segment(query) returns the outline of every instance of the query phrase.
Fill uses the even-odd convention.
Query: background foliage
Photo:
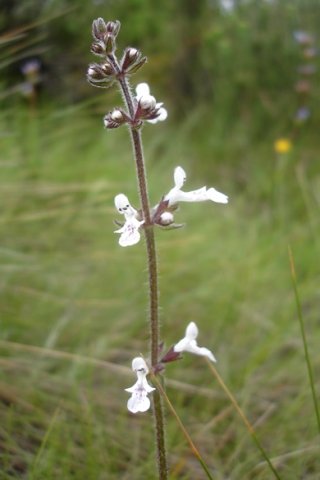
[[[229,12],[216,1],[123,0],[121,1],[1,1],[0,86],[1,178],[0,297],[0,477],[6,479],[155,479],[152,424],[150,415],[131,417],[126,410],[127,394],[122,390],[134,382],[129,368],[132,357],[147,350],[144,244],[121,250],[113,233],[113,196],[123,190],[137,206],[134,169],[126,129],[106,133],[102,127],[102,116],[120,101],[117,91],[92,89],[85,80],[86,65],[94,59],[89,52],[91,21],[98,16],[122,21],[119,49],[129,45],[141,48],[150,61],[132,80],[149,82],[155,95],[170,111],[166,123],[143,128],[151,197],[154,203],[171,187],[173,168],[180,164],[187,170],[190,190],[206,183],[230,195],[230,205],[191,205],[182,207],[177,216],[187,227],[175,232],[157,232],[160,266],[162,333],[167,346],[180,339],[188,322],[196,321],[201,331],[199,342],[214,350],[220,373],[235,394],[284,479],[319,477],[319,443],[290,278],[287,248],[289,242],[294,252],[310,351],[319,393],[319,212],[320,204],[318,71],[313,77],[311,90],[302,100],[312,112],[307,122],[298,123],[293,119],[302,99],[294,89],[299,77],[297,67],[307,62],[292,32],[301,30],[316,34],[320,19],[320,6],[311,0],[238,1]],[[270,474],[222,392],[200,359],[187,356],[168,370],[168,394],[217,478],[270,479]],[[204,478],[173,419],[168,415],[168,441],[172,479]],[[23,95],[26,80],[20,68],[33,57],[41,61],[41,79],[32,95]],[[289,137],[293,148],[285,154],[275,153],[273,143],[279,137]],[[318,56],[309,61],[318,67]],[[105,362],[92,364],[92,358]]]

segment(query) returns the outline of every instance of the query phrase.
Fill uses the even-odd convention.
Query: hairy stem
[[[140,198],[144,221],[144,230],[146,242],[149,283],[149,305],[150,339],[151,362],[154,367],[158,362],[159,334],[158,307],[158,278],[156,248],[153,226],[151,220],[145,164],[140,130],[130,127],[130,131],[135,159]],[[164,418],[162,402],[160,394],[155,390],[153,397],[157,452],[159,476],[160,480],[167,480],[168,476],[168,472],[165,443]],[[129,113],[132,119],[134,113],[134,104],[130,88],[127,79],[120,74],[118,79],[125,102]],[[120,71],[116,60],[113,56],[112,63]]]

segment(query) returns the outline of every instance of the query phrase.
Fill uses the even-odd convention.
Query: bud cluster
[[[116,78],[126,74],[134,73],[147,61],[146,57],[143,57],[140,51],[135,48],[130,47],[126,48],[119,65],[114,55],[116,48],[116,38],[120,29],[120,23],[118,20],[105,22],[101,17],[93,21],[92,28],[92,35],[94,40],[91,46],[91,52],[105,60],[103,64],[95,63],[90,64],[87,73],[87,79],[91,85],[102,88],[106,88],[110,86]]]
[[[92,26],[92,33],[94,41],[91,47],[91,51],[95,54],[103,57],[109,54],[114,53],[116,46],[115,40],[117,36],[120,29],[120,21],[110,21],[106,23],[102,18],[97,18],[99,19],[94,20]]]

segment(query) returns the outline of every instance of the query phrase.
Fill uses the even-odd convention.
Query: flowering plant
[[[136,376],[136,381],[131,387],[124,389],[131,394],[126,406],[131,414],[148,412],[152,402],[155,422],[155,430],[158,472],[160,480],[168,480],[167,456],[165,442],[165,428],[162,399],[166,400],[169,408],[175,415],[185,436],[208,478],[212,479],[210,472],[175,411],[165,392],[162,380],[157,379],[163,373],[167,364],[181,359],[184,352],[204,357],[212,371],[247,427],[249,432],[268,463],[275,477],[279,479],[277,473],[259,442],[252,427],[247,420],[233,396],[214,367],[216,358],[210,349],[198,345],[197,340],[199,332],[197,325],[192,321],[187,326],[184,337],[175,343],[167,352],[163,354],[164,342],[160,341],[158,272],[155,237],[155,227],[177,228],[183,225],[174,224],[174,214],[181,202],[199,202],[210,201],[220,204],[228,204],[228,196],[211,187],[204,186],[195,190],[182,190],[186,180],[185,170],[180,166],[175,167],[173,177],[174,185],[160,200],[154,207],[150,208],[146,169],[142,144],[141,131],[145,122],[154,124],[166,120],[168,113],[162,103],[157,101],[151,93],[147,83],[139,83],[136,87],[134,96],[128,78],[145,64],[146,59],[139,50],[129,47],[125,49],[120,60],[116,55],[116,41],[120,28],[120,23],[116,21],[105,22],[101,17],[93,22],[92,30],[93,40],[91,52],[100,58],[100,63],[93,63],[88,66],[87,77],[90,84],[96,87],[105,88],[117,83],[120,88],[124,102],[124,107],[116,107],[106,114],[103,120],[105,128],[111,130],[127,124],[132,141],[140,201],[140,208],[134,208],[124,193],[115,195],[114,203],[117,210],[124,218],[124,222],[115,221],[119,228],[114,232],[120,234],[119,245],[125,247],[137,244],[140,240],[143,232],[145,240],[148,271],[149,297],[150,355],[146,361],[141,355],[132,359],[132,369]],[[150,376],[153,386],[147,381]]]
[[[105,22],[101,17],[93,22],[92,30],[93,40],[91,51],[101,59],[101,63],[93,63],[88,66],[87,79],[92,86],[106,88],[118,82],[125,101],[125,107],[116,107],[106,114],[103,120],[106,129],[113,129],[128,125],[132,141],[139,189],[141,208],[134,208],[124,193],[116,194],[114,201],[116,209],[124,218],[124,223],[116,221],[119,228],[114,231],[119,234],[119,246],[126,247],[138,244],[143,230],[146,243],[149,276],[150,318],[150,345],[151,355],[149,368],[146,361],[141,357],[133,358],[132,369],[137,377],[136,384],[125,390],[131,394],[127,404],[128,409],[131,413],[146,412],[151,406],[149,394],[153,393],[153,409],[155,417],[159,475],[161,479],[167,478],[167,463],[165,447],[163,408],[158,390],[148,383],[147,378],[148,373],[157,374],[163,371],[166,364],[181,358],[181,352],[185,351],[206,357],[215,363],[215,358],[209,349],[197,345],[198,328],[193,321],[188,325],[185,337],[174,345],[168,352],[159,358],[161,350],[158,316],[158,288],[157,265],[154,227],[180,227],[174,223],[174,213],[180,202],[201,202],[209,200],[218,203],[225,204],[229,201],[227,196],[213,188],[202,187],[196,190],[186,191],[181,190],[186,180],[186,173],[180,165],[174,169],[174,185],[153,208],[150,208],[146,177],[146,171],[141,138],[141,128],[146,121],[153,124],[166,120],[168,113],[162,103],[157,101],[151,93],[148,83],[138,83],[133,96],[128,77],[142,67],[146,60],[140,51],[131,47],[126,48],[120,60],[116,56],[116,39],[120,29],[120,22]]]

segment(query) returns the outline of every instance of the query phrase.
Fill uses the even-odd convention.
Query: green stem
[[[148,195],[147,180],[141,135],[141,131],[135,128],[131,127],[129,128],[132,141],[141,205],[143,214],[148,266],[149,290],[149,309],[151,362],[154,367],[158,362],[159,336],[159,325],[158,312],[159,308],[157,258],[154,232],[151,220],[149,201]],[[153,398],[157,453],[159,477],[160,480],[167,480],[168,476],[167,458],[165,444],[165,432],[163,407],[161,397],[158,392],[154,392]],[[129,113],[132,119],[134,113],[134,104],[129,84],[126,78],[120,74],[118,79],[125,102]],[[112,61],[113,65],[120,71],[118,64],[113,55]]]

